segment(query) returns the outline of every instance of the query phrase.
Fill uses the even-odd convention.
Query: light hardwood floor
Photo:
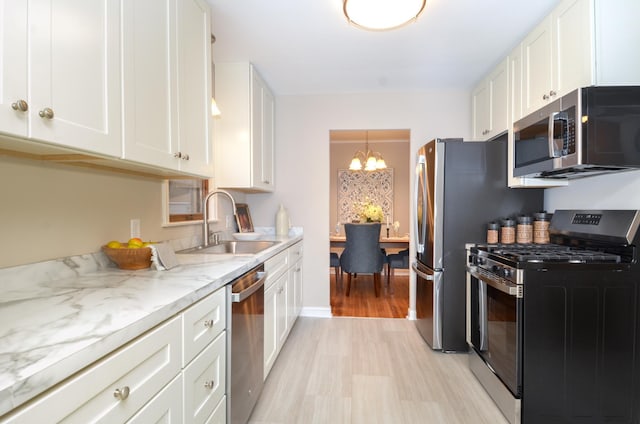
[[[250,420],[252,424],[302,423],[333,424],[387,423],[392,424],[434,423],[441,424],[509,424],[468,369],[466,354],[445,354],[432,351],[421,338],[412,322],[405,319],[357,318],[315,318],[299,317],[265,384],[263,391]]]
[[[343,277],[342,284],[337,284],[333,273],[330,277],[330,303],[333,316],[388,318],[405,318],[408,312],[409,302],[409,275],[396,275],[390,279],[390,286],[387,285],[386,275],[382,277],[382,289],[379,297],[375,297],[373,282],[373,276],[369,274],[362,274],[353,279],[350,296],[345,296],[346,273]]]

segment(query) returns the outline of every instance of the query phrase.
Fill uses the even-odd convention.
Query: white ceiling
[[[363,93],[386,91],[419,91],[442,87],[470,89],[494,66],[557,4],[560,0],[428,0],[425,10],[417,22],[397,30],[381,32],[366,31],[349,25],[342,13],[342,0],[207,0],[213,11],[213,32],[217,40],[213,48],[215,62],[248,61],[253,63],[276,95]]]

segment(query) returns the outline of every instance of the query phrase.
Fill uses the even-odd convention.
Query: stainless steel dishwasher
[[[228,333],[227,355],[228,379],[229,387],[228,410],[231,424],[246,424],[251,414],[263,387],[264,349],[264,285],[266,278],[263,263],[232,282],[227,287],[229,303],[227,322],[230,329]]]

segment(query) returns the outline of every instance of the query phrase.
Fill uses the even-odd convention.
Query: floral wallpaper
[[[352,171],[345,169],[338,170],[337,202],[338,212],[338,219],[340,223],[350,222],[360,219],[359,212],[359,207],[362,203],[369,202],[373,204],[381,206],[384,214],[383,224],[387,222],[387,217],[389,222],[393,222],[393,167],[376,171]]]

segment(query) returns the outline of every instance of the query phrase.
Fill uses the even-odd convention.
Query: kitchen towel
[[[156,243],[149,246],[151,248],[152,252],[151,260],[152,262],[158,270],[167,270],[173,268],[179,264],[176,256],[171,246],[167,243]]]

